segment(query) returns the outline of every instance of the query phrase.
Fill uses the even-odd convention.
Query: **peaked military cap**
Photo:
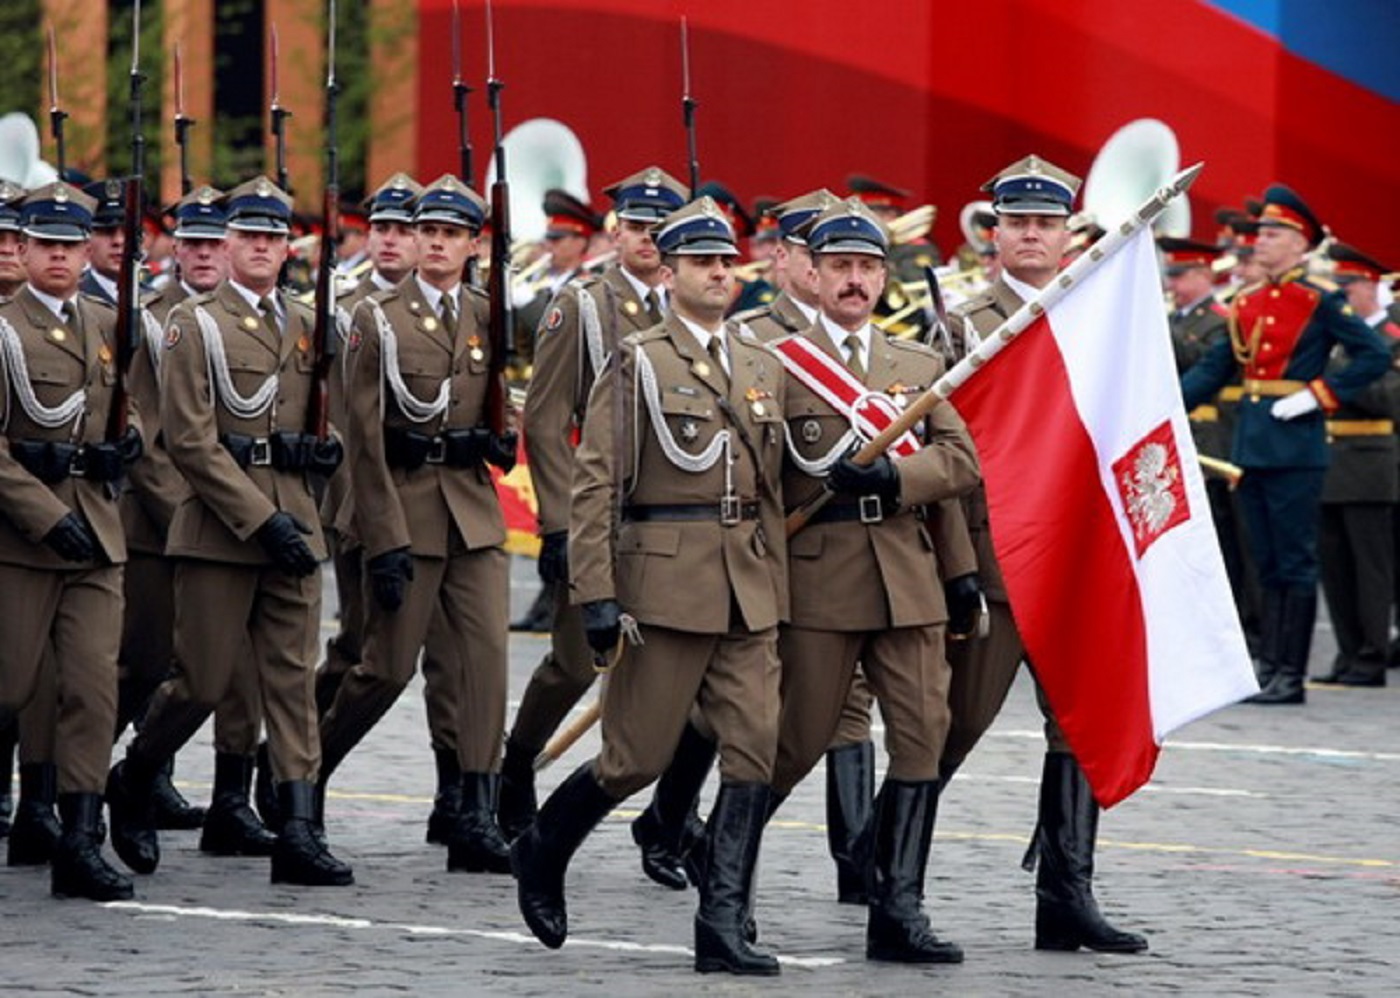
[[[394,174],[364,201],[364,207],[368,213],[368,222],[392,221],[410,223],[413,219],[413,200],[423,192],[423,187],[405,173],[399,172]]]
[[[808,223],[802,235],[813,254],[855,253],[885,258],[889,252],[890,240],[888,232],[870,207],[855,196],[834,204],[824,210]]]
[[[92,229],[108,229],[122,226],[125,218],[125,186],[122,180],[116,177],[91,182],[84,187],[84,192],[96,202],[92,224]]]
[[[25,193],[24,188],[8,180],[0,179],[0,231],[20,231],[20,205]]]
[[[1305,237],[1310,246],[1318,246],[1325,233],[1321,222],[1299,195],[1286,185],[1276,184],[1266,189],[1263,196],[1263,204],[1259,219],[1260,226],[1293,228]]]
[[[840,203],[840,199],[832,192],[824,187],[776,205],[769,211],[777,220],[783,238],[799,245],[806,245],[805,240],[801,232],[803,228],[825,210]]]
[[[266,176],[259,176],[236,187],[227,193],[222,204],[227,218],[227,227],[232,230],[262,232],[287,235],[292,216],[292,199]]]
[[[1222,250],[1216,245],[1178,237],[1158,236],[1156,242],[1163,255],[1165,273],[1169,276],[1177,276],[1194,267],[1209,267],[1219,256]]]
[[[452,174],[445,174],[424,188],[415,200],[413,220],[414,224],[431,223],[447,224],[467,228],[475,232],[479,231],[486,217],[487,204],[483,198]]]
[[[1071,215],[1075,197],[1082,182],[1080,178],[1033,154],[1010,165],[984,184],[980,189],[992,195],[994,211],[999,214]]]
[[[1339,283],[1345,283],[1356,280],[1379,282],[1390,269],[1375,259],[1366,255],[1356,248],[1346,244],[1335,242],[1328,248],[1328,257],[1335,262],[1334,276]]]
[[[752,234],[755,228],[753,218],[735,194],[719,181],[708,181],[701,184],[695,193],[696,197],[707,196],[712,198],[725,213],[735,230],[737,236],[742,237]]]
[[[23,232],[30,237],[61,241],[84,241],[89,238],[94,212],[98,206],[96,200],[77,188],[65,182],[57,181],[28,193],[22,201],[20,226]]]
[[[617,218],[652,223],[663,221],[671,212],[680,208],[690,200],[690,192],[688,187],[658,167],[651,166],[605,188],[603,193],[613,199]]]
[[[704,196],[676,211],[652,228],[653,238],[661,255],[739,255],[734,230],[723,210],[711,197]]]
[[[874,207],[890,208],[902,211],[911,192],[907,189],[897,187],[861,174],[852,174],[847,177],[847,184],[850,194],[865,204]]]
[[[179,239],[218,240],[226,238],[227,219],[221,203],[224,196],[222,192],[208,185],[203,185],[192,190],[169,208],[165,213],[175,220],[174,237]]]
[[[588,237],[601,228],[602,220],[587,204],[562,189],[551,189],[544,192],[543,209],[549,220],[545,234],[546,238],[556,238],[574,235]]]

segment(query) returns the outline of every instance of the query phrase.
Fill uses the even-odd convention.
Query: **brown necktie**
[[[707,352],[714,361],[716,373],[723,379],[727,379],[727,361],[726,346],[722,335],[717,334],[710,337],[707,347]]]
[[[861,338],[854,333],[845,337],[844,344],[848,352],[846,363],[851,372],[863,382],[866,376],[866,371],[861,359]]]
[[[660,297],[658,292],[653,289],[646,294],[645,302],[647,314],[649,319],[653,324],[657,324],[663,321],[663,316],[660,304]]]
[[[269,295],[259,299],[259,306],[269,329],[280,339],[282,332],[282,326],[273,297]]]
[[[442,322],[449,335],[455,333],[457,326],[457,314],[453,296],[444,293],[440,301]]]

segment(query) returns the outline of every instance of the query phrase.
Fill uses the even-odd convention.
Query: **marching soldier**
[[[934,935],[920,905],[938,792],[938,760],[947,726],[948,667],[942,648],[947,617],[937,549],[926,525],[926,505],[954,498],[978,482],[977,461],[966,430],[953,410],[942,406],[893,450],[863,467],[848,456],[863,418],[875,418],[881,428],[910,395],[927,389],[944,370],[940,359],[928,347],[886,339],[869,322],[887,278],[889,235],[874,214],[855,198],[824,209],[803,232],[815,261],[820,317],[808,330],[772,344],[786,367],[788,459],[784,468],[783,495],[788,509],[797,509],[828,486],[836,495],[788,545],[792,621],[780,635],[783,695],[779,746],[772,784],[777,801],[785,799],[833,741],[858,661],[882,704],[891,761],[872,822],[873,886],[869,898],[866,956],[873,960],[925,963],[961,962],[962,951]],[[866,414],[861,401],[873,390],[892,400]],[[828,584],[834,570],[844,578],[839,594]]]
[[[435,616],[440,613],[442,673],[427,680],[442,683],[447,702],[456,702],[455,737],[461,785],[460,812],[448,838],[448,870],[509,872],[508,852],[493,813],[507,693],[508,567],[504,520],[486,463],[510,470],[515,456],[514,435],[499,438],[484,426],[489,371],[486,297],[461,283],[464,265],[474,248],[487,209],[483,199],[447,174],[413,199],[413,219],[418,261],[416,269],[394,289],[366,298],[356,307],[347,344],[346,403],[354,535],[362,545],[368,593],[362,659],[347,672],[322,723],[323,783],[400,695],[412,676]]]
[[[1380,305],[1375,291],[1386,267],[1351,246],[1333,242],[1327,254],[1335,263],[1334,274],[1353,312],[1381,336],[1392,357],[1390,370],[1328,416],[1326,426],[1331,455],[1323,488],[1319,548],[1320,577],[1339,651],[1328,674],[1314,679],[1321,683],[1368,687],[1384,686],[1395,586],[1394,516],[1400,495],[1395,419],[1400,413],[1400,328]],[[1345,360],[1335,348],[1328,368],[1333,371]]]
[[[662,282],[661,258],[651,231],[687,202],[689,188],[657,167],[648,167],[606,188],[618,219],[617,260],[598,275],[569,283],[560,290],[540,326],[534,377],[525,403],[525,440],[538,503],[542,547],[538,570],[559,608],[551,638],[552,648],[534,672],[522,698],[506,744],[499,812],[502,829],[512,840],[528,828],[536,813],[533,761],[557,727],[598,677],[584,632],[582,611],[568,602],[570,490],[575,454],[595,380],[622,339],[662,323],[668,293]],[[698,817],[691,818],[694,801],[714,759],[712,742],[693,727],[685,727],[674,763],[658,782],[652,806],[631,827],[648,878],[677,891],[687,886],[681,858],[701,834]]]
[[[1099,812],[1088,783],[1037,684],[1047,743],[1040,784],[1038,818],[1030,857],[1039,861],[1036,885],[1036,949],[1073,950],[1083,947],[1102,952],[1139,952],[1148,948],[1144,937],[1115,928],[1102,916],[1092,892],[1093,860]],[[952,338],[956,359],[960,359],[1056,277],[1071,237],[1067,225],[1080,179],[1034,155],[1015,162],[983,186],[992,196],[997,222],[993,232],[1002,272],[987,290],[973,297],[952,316]],[[979,487],[965,499],[967,522],[977,550],[978,570],[988,604],[991,625],[987,636],[948,645],[953,677],[949,697],[951,722],[939,769],[946,785],[985,732],[1002,707],[1025,653],[993,547],[985,491]]]
[[[777,959],[752,950],[742,936],[743,913],[768,804],[778,718],[777,625],[786,613],[785,551],[778,480],[782,450],[783,379],[777,360],[755,341],[737,335],[722,321],[733,285],[734,232],[712,199],[702,197],[657,225],[655,235],[673,311],[661,325],[622,341],[614,361],[594,385],[577,460],[569,539],[570,577],[590,646],[600,657],[613,657],[624,623],[637,631],[611,671],[603,708],[601,754],[575,771],[545,802],[534,825],[511,845],[520,909],[533,934],[552,949],[562,945],[568,933],[563,883],[570,858],[594,826],[614,807],[662,773],[696,704],[719,741],[721,787],[706,827],[708,857],[695,924],[695,968],[702,972],[777,975]]]
[[[557,292],[566,284],[580,275],[592,236],[602,227],[602,219],[585,203],[563,190],[552,189],[545,192],[543,206],[548,222],[544,237],[548,262],[541,265],[544,271],[515,291],[528,296],[516,302],[515,316],[516,330],[515,352],[522,367],[534,362],[536,351],[536,332]]]
[[[90,258],[79,289],[83,293],[95,297],[113,306],[117,305],[118,283],[121,278],[121,262],[125,244],[125,185],[120,179],[111,178],[90,183],[83,190],[98,203],[93,215]]]
[[[21,242],[20,205],[24,195],[24,189],[7,180],[0,180],[0,299],[11,297],[24,285],[25,275],[19,247]],[[7,721],[0,719],[0,839],[9,835],[14,807],[12,786],[15,752],[18,742],[18,725],[14,718]]]
[[[121,512],[130,555],[124,574],[126,604],[118,684],[117,738],[130,723],[139,726],[150,700],[174,665],[174,563],[164,555],[171,521],[190,490],[169,456],[161,429],[158,379],[163,352],[162,326],[178,303],[213,291],[227,275],[226,227],[221,192],[205,185],[191,192],[169,210],[176,222],[174,254],[179,272],[142,305],[149,318],[131,364],[130,385],[151,443],[130,471],[130,488],[122,495]],[[215,775],[211,809],[190,807],[170,782],[173,755],[156,777],[151,792],[156,829],[202,828],[200,851],[216,855],[270,855],[275,839],[249,807],[249,783],[262,714],[256,677],[251,672],[238,674],[214,712]]]
[[[122,610],[121,574],[127,552],[116,501],[125,467],[141,453],[141,437],[134,418],[114,441],[123,414],[111,411],[118,401],[113,311],[78,294],[95,201],[61,181],[29,193],[21,206],[22,250],[27,283],[0,307],[0,339],[5,360],[0,368],[0,411],[6,414],[0,441],[0,616],[6,637],[0,644],[0,723],[9,723],[39,687],[41,671],[54,670],[58,695],[54,744],[62,835],[52,856],[52,893],[104,901],[132,898],[133,885],[102,858],[100,830],[103,774],[111,757]]]
[[[1306,276],[1305,256],[1323,237],[1324,229],[1313,212],[1292,189],[1277,184],[1266,189],[1254,257],[1268,281],[1242,290],[1231,300],[1230,339],[1215,346],[1181,379],[1188,409],[1209,400],[1241,369],[1245,378],[1231,460],[1246,470],[1239,488],[1248,534],[1262,588],[1260,679],[1264,689],[1249,702],[1271,705],[1304,703],[1304,681],[1316,617],[1319,507],[1328,459],[1325,419],[1388,369],[1390,354],[1378,335],[1355,315],[1336,288]],[[1339,343],[1351,360],[1338,370],[1326,371],[1328,360]]]
[[[320,761],[312,676],[318,643],[321,589],[319,563],[325,556],[309,475],[330,473],[339,462],[339,445],[304,433],[312,393],[314,320],[309,309],[286,299],[276,284],[286,252],[291,199],[264,176],[237,186],[225,196],[230,276],[213,292],[190,299],[174,309],[164,328],[160,391],[163,432],[170,456],[192,490],[172,515],[166,553],[176,560],[174,648],[178,672],[158,689],[138,734],[107,780],[113,843],[122,859],[137,872],[152,873],[160,862],[159,842],[149,814],[152,783],[163,764],[191,737],[232,686],[253,673],[260,688],[283,820],[271,858],[271,882],[310,885],[346,885],[353,882],[352,870],[330,853],[317,820],[315,789]]]

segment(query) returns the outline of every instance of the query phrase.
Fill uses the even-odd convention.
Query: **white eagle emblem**
[[[1126,518],[1132,531],[1137,556],[1141,558],[1149,546],[1167,531],[1190,518],[1183,473],[1171,425],[1168,420],[1149,433],[1113,464],[1113,472]]]

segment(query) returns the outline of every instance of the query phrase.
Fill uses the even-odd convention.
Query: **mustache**
[[[863,301],[869,301],[869,296],[865,289],[858,285],[850,285],[842,290],[838,295],[838,300],[843,300],[849,298],[858,298]]]

